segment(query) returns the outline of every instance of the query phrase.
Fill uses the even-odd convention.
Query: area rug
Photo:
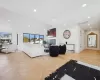
[[[100,67],[95,66],[85,63],[84,63],[80,61],[71,60],[65,64],[58,69],[54,72],[45,78],[45,80],[100,80]]]

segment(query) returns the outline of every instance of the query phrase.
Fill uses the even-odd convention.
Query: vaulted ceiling
[[[100,0],[0,0],[0,6],[5,8],[16,13],[32,18],[33,18],[46,24],[55,25],[73,25],[78,24],[84,28],[85,28],[85,29],[91,25],[93,27],[99,28],[100,12]]]

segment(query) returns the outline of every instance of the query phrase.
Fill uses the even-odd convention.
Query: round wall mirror
[[[71,32],[69,30],[65,30],[63,33],[63,37],[66,39],[69,39],[71,35]]]

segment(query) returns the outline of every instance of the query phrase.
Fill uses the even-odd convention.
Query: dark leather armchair
[[[49,51],[51,57],[57,57],[59,54],[59,46],[50,46]]]
[[[66,45],[61,46],[60,44],[59,49],[59,54],[65,54],[66,52]]]

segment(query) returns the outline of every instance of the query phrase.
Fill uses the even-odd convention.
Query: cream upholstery
[[[7,53],[12,52],[16,52],[17,50],[17,45],[15,44],[10,44],[6,45],[3,45],[3,48],[6,48],[1,51]]]
[[[40,44],[29,44],[25,43],[27,44],[23,44],[23,52],[24,52],[31,57],[35,57],[44,55],[48,55],[48,54],[44,52],[44,46]]]

